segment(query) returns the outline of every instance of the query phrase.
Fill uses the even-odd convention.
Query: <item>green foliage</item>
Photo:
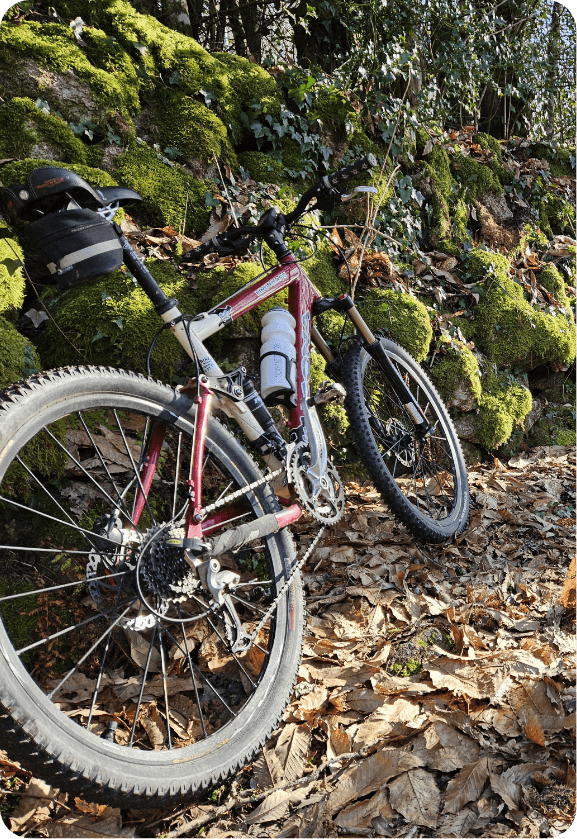
[[[4,318],[0,316],[0,389],[3,389],[17,381],[38,372],[41,368],[37,352],[33,345],[22,335]]]
[[[529,435],[529,442],[531,446],[542,446],[557,445],[576,446],[575,420],[576,416],[573,406],[549,406],[545,415],[533,427]]]
[[[47,145],[57,159],[73,163],[86,163],[86,147],[75,135],[67,123],[63,120],[39,109],[31,99],[15,97],[0,106],[0,154],[3,158],[14,157],[22,158],[30,157],[34,149],[41,155],[45,154]]]
[[[472,142],[481,146],[481,148],[493,151],[497,158],[502,159],[502,152],[501,145],[498,139],[486,133],[480,132],[472,136]]]
[[[492,192],[498,195],[502,193],[503,189],[498,179],[488,166],[460,153],[455,153],[451,159],[452,168],[461,186],[461,193],[466,202],[471,203],[488,192]]]
[[[132,143],[125,152],[115,159],[114,174],[119,182],[137,191],[143,199],[143,203],[134,214],[145,223],[152,225],[171,224],[177,229],[181,228],[186,219],[185,230],[202,233],[206,229],[210,211],[205,202],[206,193],[211,191],[211,183],[207,181],[200,181],[179,168],[166,165],[158,157],[154,150],[143,144]]]
[[[23,260],[23,254],[21,248],[9,227],[3,224],[0,230],[0,312],[6,316],[15,316],[22,305],[24,300],[25,282],[22,270]],[[6,179],[5,184],[14,182]]]

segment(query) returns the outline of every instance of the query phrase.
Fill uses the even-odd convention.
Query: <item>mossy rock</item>
[[[247,170],[251,178],[260,183],[267,184],[277,184],[284,180],[284,170],[282,164],[280,163],[270,155],[259,151],[242,152],[238,156],[238,163]]]
[[[474,312],[476,342],[489,359],[498,365],[521,366],[530,369],[544,362],[557,362],[569,366],[575,359],[575,324],[561,314],[550,314],[535,308],[525,299],[523,288],[512,279],[509,273],[509,262],[505,256],[476,247],[468,255],[469,272],[482,289],[482,294]]]
[[[547,160],[550,165],[550,169],[552,177],[562,177],[564,176],[575,177],[575,146],[564,148],[558,147],[546,142],[538,142],[532,144],[527,151],[534,158]]]
[[[42,370],[37,351],[27,338],[20,334],[10,322],[0,316],[0,389],[4,389],[15,382]]]
[[[24,182],[28,174],[35,169],[50,166],[58,166],[73,171],[94,187],[109,186],[117,185],[117,181],[108,174],[100,169],[81,164],[43,159],[27,158],[6,164],[1,168],[2,183],[6,185]]]
[[[373,290],[362,301],[359,307],[364,318],[373,331],[382,331],[398,343],[411,354],[414,359],[420,362],[427,356],[432,336],[430,318],[425,306],[418,300],[407,293],[390,290]]]
[[[48,323],[41,339],[41,351],[46,367],[79,363],[79,352],[92,364],[107,364],[145,373],[147,351],[154,336],[162,324],[149,298],[121,269],[95,280],[91,284],[61,292],[47,291],[43,297],[53,317]],[[152,260],[146,265],[168,297],[176,297],[182,311],[194,314],[198,312],[197,295],[189,287],[185,279],[168,262]],[[158,339],[152,357],[151,374],[170,382],[178,365],[185,358],[182,348],[169,331],[164,330]],[[62,333],[68,337],[71,343],[63,340]]]
[[[94,66],[77,44],[70,28],[57,23],[40,23],[24,21],[19,26],[4,22],[0,30],[0,62],[5,78],[5,93],[12,96],[40,97],[48,102],[52,111],[59,111],[65,120],[76,123],[89,118],[99,130],[103,130],[111,114],[117,111],[128,114],[136,113],[140,107],[137,88],[125,74],[107,71]]]
[[[502,185],[489,166],[461,153],[455,153],[451,159],[451,167],[460,186],[462,196],[466,202],[471,203],[489,192],[499,195],[504,191]]]
[[[501,145],[498,139],[484,132],[480,132],[472,136],[472,142],[481,146],[481,148],[492,151],[499,160],[502,158],[502,150]]]
[[[571,305],[566,293],[566,286],[561,274],[554,264],[549,263],[542,268],[538,275],[538,282],[552,294],[556,299],[567,311],[567,315],[571,317],[573,315]]]
[[[539,217],[539,224],[541,229],[550,240],[557,233],[562,233],[567,229],[572,232],[575,214],[575,208],[572,202],[565,201],[552,192],[547,192],[541,199],[538,205]]]
[[[528,443],[532,446],[546,446],[553,445],[576,446],[575,420],[576,414],[574,408],[569,406],[550,406],[545,416],[540,419],[532,428],[528,437]]]
[[[205,202],[206,193],[212,191],[213,185],[209,182],[196,179],[181,168],[168,166],[160,160],[154,150],[143,144],[133,143],[123,154],[116,158],[113,172],[119,183],[137,191],[143,199],[143,203],[133,210],[133,214],[142,223],[156,226],[171,225],[180,230],[185,222],[185,232],[203,233],[207,228],[210,211]]]
[[[223,157],[229,164],[236,166],[236,157],[228,138],[227,130],[223,122],[217,116],[201,103],[194,101],[183,93],[178,91],[164,91],[156,95],[152,116],[161,148],[175,147],[185,159],[212,163],[215,157]]]
[[[456,407],[464,411],[473,410],[477,405],[482,393],[481,376],[477,359],[470,349],[459,341],[452,341],[444,353],[431,369],[431,376],[447,407]]]
[[[4,158],[14,157],[19,158],[33,157],[48,158],[74,163],[86,163],[86,147],[73,132],[65,121],[37,108],[31,99],[16,97],[0,106],[0,155]]]
[[[432,207],[430,240],[432,244],[438,247],[442,247],[443,251],[450,253],[455,248],[451,244],[452,233],[450,211],[450,202],[457,197],[457,186],[451,174],[450,159],[446,150],[439,145],[434,145],[432,150],[424,159],[422,165],[424,178],[430,180],[430,199]]]
[[[15,318],[24,301],[25,287],[25,281],[22,270],[24,256],[21,248],[9,227],[4,223],[0,229],[0,313],[10,317]]]
[[[240,119],[241,112],[248,109],[251,103],[258,102],[265,113],[275,116],[279,116],[282,103],[282,97],[275,79],[261,66],[252,62],[245,58],[228,53],[215,52],[211,55],[217,59],[222,68],[219,72],[228,89],[225,97],[217,105],[222,111],[222,116],[230,127],[232,138],[237,145],[247,132]]]
[[[479,411],[475,419],[475,435],[477,442],[490,451],[494,450],[509,440],[516,426],[522,429],[522,422],[532,408],[532,399],[530,391],[510,375],[490,373],[486,375],[483,381],[483,392],[478,400]]]

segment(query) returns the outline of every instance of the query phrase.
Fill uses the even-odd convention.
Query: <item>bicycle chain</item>
[[[251,646],[255,641],[260,631],[273,612],[276,607],[278,602],[290,585],[295,575],[304,565],[313,552],[324,533],[326,526],[322,526],[311,544],[301,560],[294,566],[292,571],[281,588],[278,594],[265,613],[250,637],[251,641]]]
[[[279,601],[290,585],[297,572],[302,568],[313,552],[324,533],[327,527],[323,525],[302,558],[296,564],[275,598],[269,607],[266,611],[250,637],[251,642],[250,646],[253,645],[259,633],[276,608]],[[269,472],[260,479],[239,490],[232,493],[202,509],[199,515],[204,519],[208,514],[221,507],[226,505],[261,485],[269,482],[283,473],[286,469],[282,468],[273,472]]]
[[[201,509],[198,515],[201,522],[208,514],[219,508],[228,504],[232,501],[246,494],[259,486],[269,482],[280,475],[285,471],[284,467],[273,472],[270,472],[259,479],[248,485]]]

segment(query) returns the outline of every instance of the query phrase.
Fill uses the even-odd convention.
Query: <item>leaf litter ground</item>
[[[532,837],[561,835],[573,821],[575,808],[575,621],[574,496],[575,454],[572,448],[552,446],[525,452],[504,463],[484,464],[471,469],[472,514],[467,532],[449,545],[423,548],[394,519],[371,484],[349,483],[346,517],[332,529],[303,570],[308,612],[303,658],[295,691],[284,720],[260,754],[233,781],[182,808],[124,810],[83,802],[51,788],[0,752],[0,805],[6,823],[16,835],[57,837],[202,836],[309,837],[344,836],[433,836]],[[299,551],[305,551],[317,531],[311,519],[302,519],[295,527]]]

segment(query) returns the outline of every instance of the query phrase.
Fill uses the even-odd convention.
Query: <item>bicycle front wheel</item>
[[[361,460],[371,478],[397,517],[417,538],[430,543],[441,543],[465,530],[469,514],[469,491],[466,467],[457,435],[450,418],[435,388],[423,370],[405,350],[389,339],[380,338],[382,345],[432,427],[429,435],[422,439],[417,435],[415,422],[393,389],[384,371],[359,343],[355,342],[342,361],[342,381],[347,391],[345,406],[351,426],[352,439]]]
[[[234,554],[219,556],[220,566],[240,576],[240,583],[228,591],[243,630],[250,635],[262,623],[253,645],[243,652],[233,651],[237,627],[226,608],[214,600],[175,544],[183,535],[194,430],[194,403],[167,386],[135,374],[104,368],[69,368],[39,375],[4,392],[0,408],[0,711],[2,746],[37,775],[74,794],[118,804],[148,806],[187,795],[227,777],[251,759],[281,719],[296,678],[302,646],[303,604],[298,574],[273,610],[269,609],[295,561],[292,537],[284,530]],[[203,524],[207,535],[233,523],[247,522],[279,509],[265,481],[249,492],[245,487],[263,477],[253,460],[227,430],[210,418],[203,467],[203,503],[207,505],[241,490],[235,499],[221,506]],[[159,458],[150,489],[142,485],[143,464],[152,456]]]

